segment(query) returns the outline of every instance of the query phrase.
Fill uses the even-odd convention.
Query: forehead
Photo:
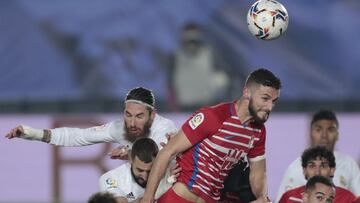
[[[128,102],[126,103],[125,104],[125,112],[133,113],[134,114],[143,113],[147,111],[147,107],[143,104],[138,103],[134,102]]]
[[[329,163],[329,161],[324,157],[317,157],[314,159],[312,159],[307,162],[307,164],[316,164]]]
[[[280,90],[275,89],[275,88],[268,86],[260,85],[256,84],[255,83],[251,89],[253,89],[255,93],[262,95],[266,95],[276,98],[280,95]]]
[[[152,162],[146,163],[142,161],[136,156],[135,157],[133,161],[132,159],[132,164],[134,169],[135,168],[143,170],[150,170],[152,165]]]
[[[332,197],[330,196],[334,197],[335,193],[335,189],[333,187],[320,183],[316,183],[315,186],[315,188],[313,192],[311,192],[315,195],[318,194],[322,194],[327,197]]]
[[[319,120],[313,123],[312,127],[316,127],[327,128],[333,127],[337,128],[337,126],[336,121],[332,120],[328,120],[322,119],[324,120]]]

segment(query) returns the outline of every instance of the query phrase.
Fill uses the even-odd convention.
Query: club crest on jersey
[[[106,180],[106,188],[108,189],[112,188],[116,188],[117,186],[117,180],[115,179],[109,178],[107,179]]]
[[[189,124],[192,129],[195,130],[204,120],[204,115],[203,113],[199,113],[194,116],[193,117],[190,121],[189,119]]]

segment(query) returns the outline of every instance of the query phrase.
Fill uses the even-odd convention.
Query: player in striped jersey
[[[304,192],[302,196],[302,199],[298,202],[305,203],[332,203],[334,199],[335,193],[335,187],[332,182],[332,181],[325,177],[321,176],[314,176],[307,181]]]
[[[169,202],[207,202],[211,203],[216,202],[220,199],[220,194],[219,190],[223,188],[223,183],[229,172],[239,160],[248,159],[250,163],[250,184],[257,199],[253,202],[267,202],[267,194],[265,150],[265,144],[266,132],[264,124],[268,118],[280,94],[281,82],[273,73],[265,69],[258,69],[251,73],[248,77],[245,84],[242,97],[238,100],[232,102],[219,104],[215,106],[202,108],[193,114],[183,125],[179,133],[171,139],[167,145],[160,151],[153,165],[142,202],[150,203],[154,201],[154,195],[160,180],[164,174],[171,157],[178,155],[177,162],[182,169],[181,173],[176,182],[165,194],[158,199],[158,203]]]

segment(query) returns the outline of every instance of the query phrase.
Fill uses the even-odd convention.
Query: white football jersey
[[[132,143],[125,139],[124,134],[124,123],[123,119],[119,119],[109,123],[99,126],[83,129],[77,128],[71,128],[67,127],[52,129],[51,131],[52,135],[50,143],[57,146],[82,146],[108,142],[109,143],[117,143],[121,145],[121,146],[128,145],[131,147],[133,143]],[[150,129],[150,133],[149,138],[153,139],[157,144],[160,150],[162,148],[160,145],[161,142],[167,143],[166,133],[173,133],[177,131],[175,124],[170,120],[156,114],[154,120]]]
[[[129,202],[137,199],[143,196],[145,189],[136,183],[131,173],[131,165],[128,161],[120,166],[114,169],[107,172],[100,177],[99,182],[99,187],[101,192],[108,192],[114,194],[115,197],[122,197],[126,198]],[[169,169],[164,178],[160,181],[155,197],[156,198],[160,197],[164,193],[172,186],[172,183],[167,181],[169,177]]]
[[[339,152],[334,151],[335,160],[336,164],[335,175],[334,173],[333,181],[336,186],[344,188],[349,190],[356,195],[360,195],[360,173],[359,168],[357,164],[354,159],[347,155]],[[288,167],[285,173],[278,191],[276,202],[278,202],[283,194],[288,190],[307,184],[303,173],[303,169],[301,165],[301,157],[299,157],[291,163]]]
[[[107,172],[100,177],[99,182],[100,191],[104,192],[105,191],[111,193],[115,195],[115,197],[123,197],[127,198],[128,202],[133,201],[143,196],[145,189],[136,183],[132,175],[131,174],[131,166],[129,162],[127,162],[119,166],[119,167]]]

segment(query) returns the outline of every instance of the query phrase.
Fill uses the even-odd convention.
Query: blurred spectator
[[[356,195],[360,195],[360,180],[355,178],[360,174],[358,165],[353,158],[347,155],[334,150],[337,141],[339,136],[339,125],[338,121],[334,112],[327,110],[320,110],[314,114],[311,123],[310,130],[310,134],[311,146],[324,146],[329,150],[333,151],[336,159],[336,172],[333,178],[334,184],[349,190]],[[305,184],[306,182],[303,173],[301,165],[301,161],[300,156],[290,164],[286,171],[280,186],[277,197],[277,203],[280,198],[284,192],[291,189]]]
[[[229,78],[221,64],[220,58],[215,51],[205,40],[201,29],[198,24],[189,23],[184,26],[181,35],[181,40],[180,47],[175,51],[170,69],[169,81],[171,89],[172,95],[178,107],[185,108],[195,108],[204,105],[209,105],[222,99],[228,94]]]
[[[94,194],[89,198],[88,203],[117,203],[117,201],[114,195],[111,194],[107,192],[99,192]]]
[[[322,176],[327,178],[331,180],[336,170],[336,166],[334,153],[324,147],[318,146],[312,148],[306,149],[303,153],[301,157],[301,162],[303,170],[303,174],[306,180],[308,180],[315,176]],[[295,203],[301,201],[302,195],[305,191],[306,186],[305,185],[289,190],[283,194],[279,202],[277,203]],[[352,194],[349,190],[339,187],[335,185],[335,189],[334,202],[341,203],[351,203],[355,198],[354,194]]]

